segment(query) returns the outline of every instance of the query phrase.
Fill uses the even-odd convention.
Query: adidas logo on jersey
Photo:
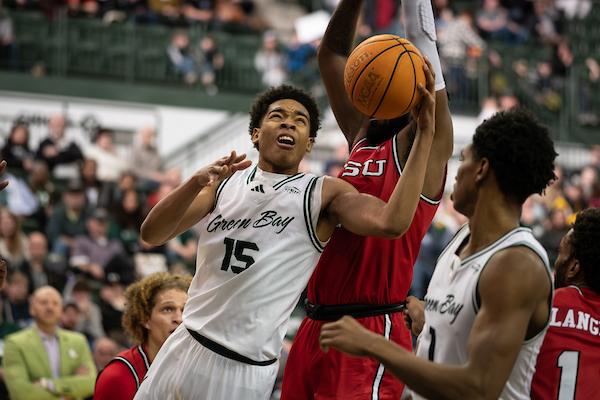
[[[287,186],[283,189],[288,193],[293,194],[300,194],[300,190],[298,188],[291,186]]]
[[[262,184],[260,184],[251,189],[251,191],[262,193],[264,194],[265,193],[264,188]]]

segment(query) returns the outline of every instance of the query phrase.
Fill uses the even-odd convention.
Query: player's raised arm
[[[358,20],[364,0],[341,0],[332,16],[318,51],[318,60],[319,70],[326,88],[330,104],[340,128],[346,137],[350,147],[354,142],[355,138],[359,131],[368,124],[369,117],[357,110],[345,91],[344,78],[344,72],[347,59],[354,47],[355,33]]]
[[[435,76],[428,61],[424,68],[427,79],[427,89],[421,84],[417,85],[422,95],[421,102],[412,111],[413,119],[418,123],[418,129],[414,144],[403,173],[397,182],[393,192],[387,203],[376,197],[358,192],[352,185],[340,179],[334,178],[326,179],[323,189],[323,223],[319,222],[318,233],[320,238],[328,237],[339,222],[351,232],[365,236],[372,236],[388,238],[397,238],[403,235],[410,227],[416,211],[422,190],[431,147],[435,132]]]
[[[238,155],[233,151],[230,155],[222,158],[198,171],[190,178],[170,193],[157,204],[152,209],[142,224],[140,231],[143,240],[154,245],[160,245],[188,230],[210,212],[214,205],[216,189],[220,181],[226,179],[238,170],[245,169],[252,163],[248,160],[244,161],[246,154]]]
[[[7,164],[5,160],[1,160],[3,161],[0,161],[0,176],[1,176],[5,169],[7,165]],[[0,182],[0,191],[4,189],[8,184],[9,182],[6,180],[2,182]]]

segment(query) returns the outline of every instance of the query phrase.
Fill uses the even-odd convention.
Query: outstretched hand
[[[0,163],[0,176],[3,173],[7,165],[6,161],[4,160],[3,159]],[[8,184],[9,183],[6,179],[6,181],[0,182],[0,191],[4,189]]]
[[[420,92],[422,97],[419,103],[412,111],[412,116],[421,130],[432,129],[433,133],[435,129],[435,73],[428,58],[425,55],[424,59],[425,63],[423,67],[426,77],[426,87],[420,83],[418,83],[417,87]]]
[[[230,155],[224,157],[201,169],[195,174],[199,185],[203,187],[212,186],[229,177],[238,170],[242,170],[248,168],[251,164],[251,160],[245,160],[247,154],[244,154],[237,156],[235,151],[232,151]]]
[[[346,315],[337,321],[323,324],[319,338],[319,345],[324,352],[328,351],[330,347],[337,349],[343,352],[356,357],[363,357],[367,356],[366,345],[372,343],[373,337],[378,335],[370,331],[358,322],[352,317]]]

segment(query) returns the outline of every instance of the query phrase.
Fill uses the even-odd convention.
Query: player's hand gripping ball
[[[359,44],[350,55],[346,64],[344,76],[344,82],[346,91],[353,103],[360,111],[369,116],[382,119],[392,119],[406,114],[420,102],[421,94],[417,87],[419,82],[426,86],[426,78],[423,69],[424,60],[420,52],[412,43],[407,40],[391,34],[372,36]]]

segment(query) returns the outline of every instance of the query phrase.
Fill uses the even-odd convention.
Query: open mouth
[[[295,144],[295,140],[292,136],[284,134],[282,135],[280,135],[277,139],[277,143],[284,146],[285,147],[293,147]]]

